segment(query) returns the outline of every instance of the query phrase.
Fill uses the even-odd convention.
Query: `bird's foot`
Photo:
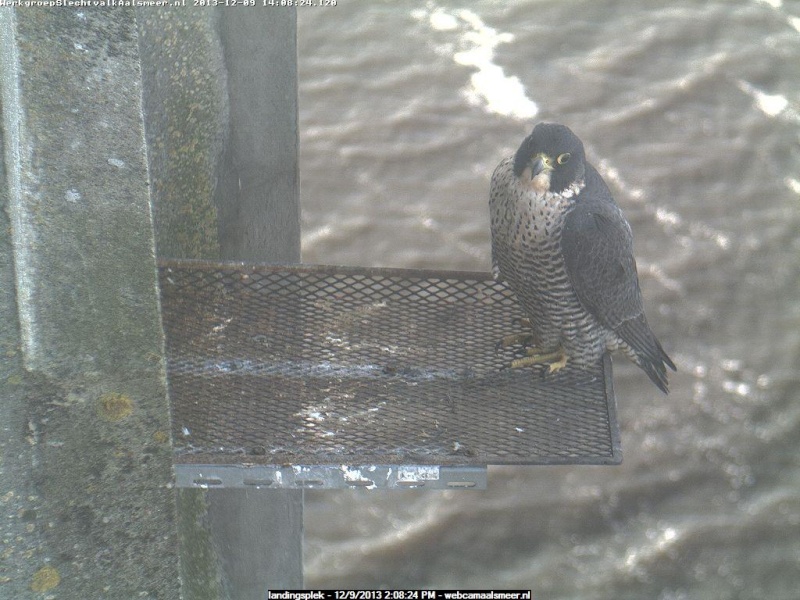
[[[533,334],[529,333],[516,333],[514,334],[506,335],[498,341],[495,347],[496,351],[516,345],[529,346],[533,341]]]
[[[532,333],[519,332],[521,333],[518,333],[507,335],[502,338],[497,343],[495,347],[496,351],[515,345],[519,345],[528,346],[533,343],[534,338]],[[531,329],[531,321],[527,318],[522,317],[514,320],[521,327]]]
[[[543,353],[534,347],[527,350],[527,356],[513,360],[511,363],[511,368],[517,368],[539,364],[544,364],[548,365],[548,372],[551,373],[559,371],[567,365],[567,356],[562,348],[552,352]]]

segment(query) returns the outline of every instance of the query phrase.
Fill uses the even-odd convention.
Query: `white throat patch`
[[[537,195],[543,195],[549,191],[552,170],[545,169],[530,180],[530,186]]]
[[[585,186],[585,178],[575,182],[563,191],[560,195],[565,198],[571,198],[579,193]]]

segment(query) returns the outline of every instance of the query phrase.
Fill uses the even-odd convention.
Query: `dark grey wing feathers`
[[[635,352],[638,358],[637,364],[645,371],[650,378],[664,393],[668,393],[668,384],[665,365],[674,371],[676,367],[664,350],[650,329],[643,313],[636,318],[626,321],[615,331]]]
[[[640,365],[659,388],[666,392],[666,365],[675,371],[675,366],[663,350],[648,325],[645,317],[634,256],[631,230],[602,179],[590,164],[586,164],[586,185],[579,195],[575,204],[566,217],[562,239],[562,248],[567,273],[580,302],[602,325],[614,331],[634,352]]]
[[[566,217],[562,239],[562,250],[568,275],[581,303],[605,327],[615,330],[625,321],[644,313],[633,251],[631,230],[599,176],[590,172],[587,164],[586,187],[579,195],[577,201]]]

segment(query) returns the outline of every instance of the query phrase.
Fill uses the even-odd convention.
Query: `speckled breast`
[[[570,208],[577,200],[574,194],[565,196],[548,193],[539,196],[512,180],[505,193],[492,192],[490,203],[493,260],[501,278],[506,281],[517,296],[532,325],[536,345],[543,351],[551,351],[561,345],[572,360],[588,364],[597,361],[606,347],[604,330],[581,305],[569,280],[561,248],[561,237],[566,216]]]

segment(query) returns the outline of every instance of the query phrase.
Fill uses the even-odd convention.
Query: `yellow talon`
[[[497,350],[515,345],[525,345],[530,344],[533,340],[533,335],[530,333],[515,333],[503,337],[496,345]]]
[[[520,345],[527,346],[534,342],[534,337],[532,333],[521,332],[504,336],[495,346],[496,350],[500,350],[515,345]],[[516,321],[519,326],[528,329],[532,328],[531,322],[528,318],[520,317]]]
[[[548,364],[548,373],[553,373],[558,371],[565,367],[567,363],[567,355],[563,350],[559,350],[560,358],[554,362]]]
[[[556,351],[548,353],[541,353],[536,349],[532,348],[528,350],[528,356],[522,358],[516,359],[511,362],[511,368],[517,368],[539,364],[547,364],[549,373],[555,372],[565,367],[567,363],[567,354],[560,348]]]

